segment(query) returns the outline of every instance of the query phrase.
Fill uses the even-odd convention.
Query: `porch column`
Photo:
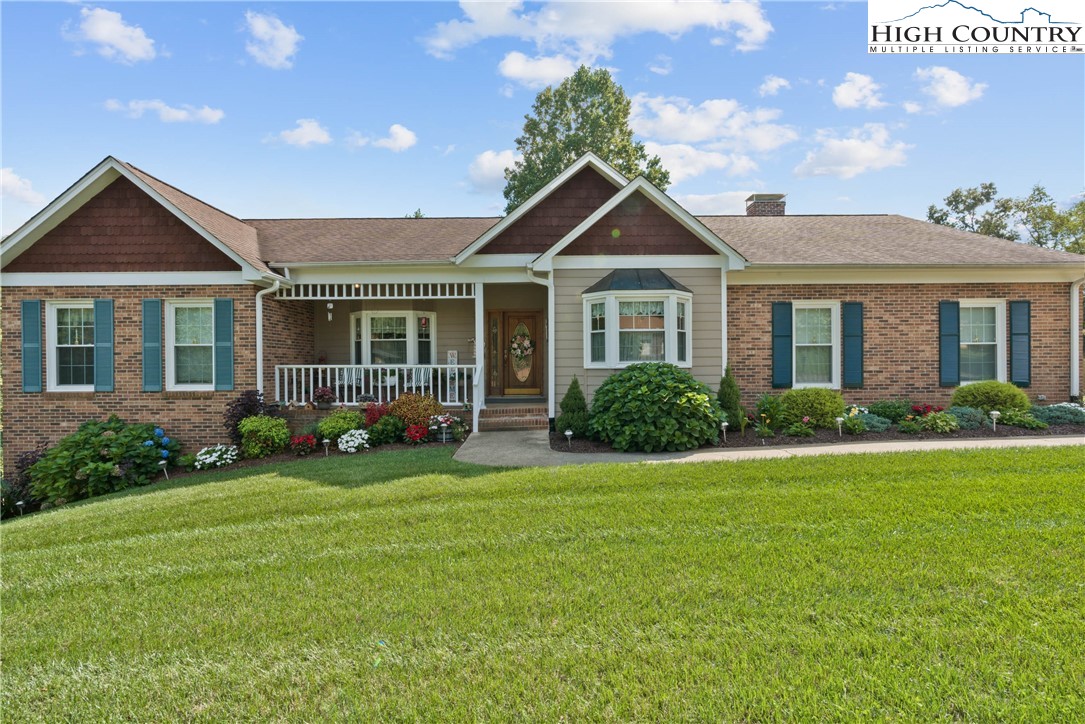
[[[484,399],[486,386],[484,369],[486,356],[485,333],[484,283],[475,281],[475,372],[473,380],[474,388],[472,411],[472,430],[478,432],[480,413],[485,403]]]

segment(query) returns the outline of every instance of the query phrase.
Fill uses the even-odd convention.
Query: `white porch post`
[[[548,409],[548,416],[551,420],[555,419],[556,379],[556,373],[555,364],[556,358],[555,341],[556,337],[555,322],[555,293],[554,272],[552,268],[548,273],[546,289],[547,289],[547,316],[546,323],[547,337],[546,341],[547,347]]]
[[[485,361],[486,357],[485,326],[484,283],[475,281],[475,361],[474,392],[472,410],[472,430],[477,432],[479,428],[480,411],[484,407],[485,383]]]
[[[721,268],[721,313],[722,363],[721,376],[725,374],[728,363],[728,320],[727,297],[727,267]]]

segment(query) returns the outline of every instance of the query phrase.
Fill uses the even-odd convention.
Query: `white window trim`
[[[841,389],[841,352],[842,348],[841,325],[841,305],[839,301],[821,300],[792,301],[792,389],[816,388]],[[831,381],[827,383],[798,383],[797,378],[797,356],[796,352],[797,338],[796,321],[798,316],[795,312],[801,309],[823,309],[829,307],[831,314]]]
[[[94,384],[84,385],[61,385],[57,383],[58,362],[56,349],[58,337],[57,330],[57,310],[76,308],[93,310],[93,300],[79,299],[68,300],[46,301],[46,338],[47,392],[94,392]]]
[[[370,318],[375,317],[405,317],[407,321],[407,362],[402,365],[382,365],[387,367],[410,366],[419,366],[417,349],[418,351],[417,317],[428,317],[430,327],[431,363],[423,366],[435,366],[440,364],[437,355],[437,315],[433,312],[421,310],[368,310],[370,311],[354,312],[349,315],[349,340],[351,364],[373,365],[371,358],[370,336],[371,332]],[[358,319],[362,319],[362,360],[358,360],[355,347],[355,329]]]
[[[959,309],[983,307],[993,307],[995,311],[996,353],[996,367],[997,381],[1006,382],[1008,378],[1007,365],[1007,336],[1006,299],[958,299]],[[959,386],[990,380],[974,380],[966,382],[960,382]],[[960,337],[960,321],[958,327],[958,334]],[[959,345],[964,346],[964,341],[960,340]]]
[[[585,369],[621,369],[640,362],[635,361],[623,362],[619,361],[619,301],[664,301],[665,362],[687,369],[692,368],[693,356],[692,351],[694,332],[693,318],[694,311],[692,294],[663,290],[631,290],[627,291],[609,291],[583,295],[583,360]],[[604,362],[592,362],[591,357],[591,305],[602,301],[605,305],[605,331],[606,349]],[[681,362],[677,358],[677,305],[679,301],[686,303],[686,360]]]
[[[183,300],[165,300],[166,320],[165,371],[166,375],[165,386],[166,391],[211,391],[215,390],[214,377],[215,334],[214,329],[214,299],[185,299]],[[175,313],[177,308],[209,308],[212,313],[212,384],[176,384],[175,379],[176,366],[175,359]]]

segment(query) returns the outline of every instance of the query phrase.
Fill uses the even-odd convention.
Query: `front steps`
[[[545,430],[549,428],[549,421],[546,404],[496,403],[491,403],[480,411],[479,431]]]

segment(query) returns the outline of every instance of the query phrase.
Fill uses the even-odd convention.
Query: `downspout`
[[[275,280],[272,286],[257,293],[255,314],[256,318],[256,367],[257,389],[261,394],[264,392],[263,361],[263,296],[276,292],[280,289],[281,284],[279,280]]]
[[[1070,398],[1081,400],[1081,358],[1080,354],[1082,339],[1081,312],[1082,304],[1082,289],[1085,282],[1085,276],[1070,285]]]
[[[547,287],[547,312],[546,327],[547,357],[547,395],[548,417],[551,422],[555,419],[555,361],[556,357],[554,339],[555,335],[553,329],[555,313],[555,304],[553,270],[549,272],[545,280],[536,277],[533,269],[529,268],[526,271],[529,281]]]

